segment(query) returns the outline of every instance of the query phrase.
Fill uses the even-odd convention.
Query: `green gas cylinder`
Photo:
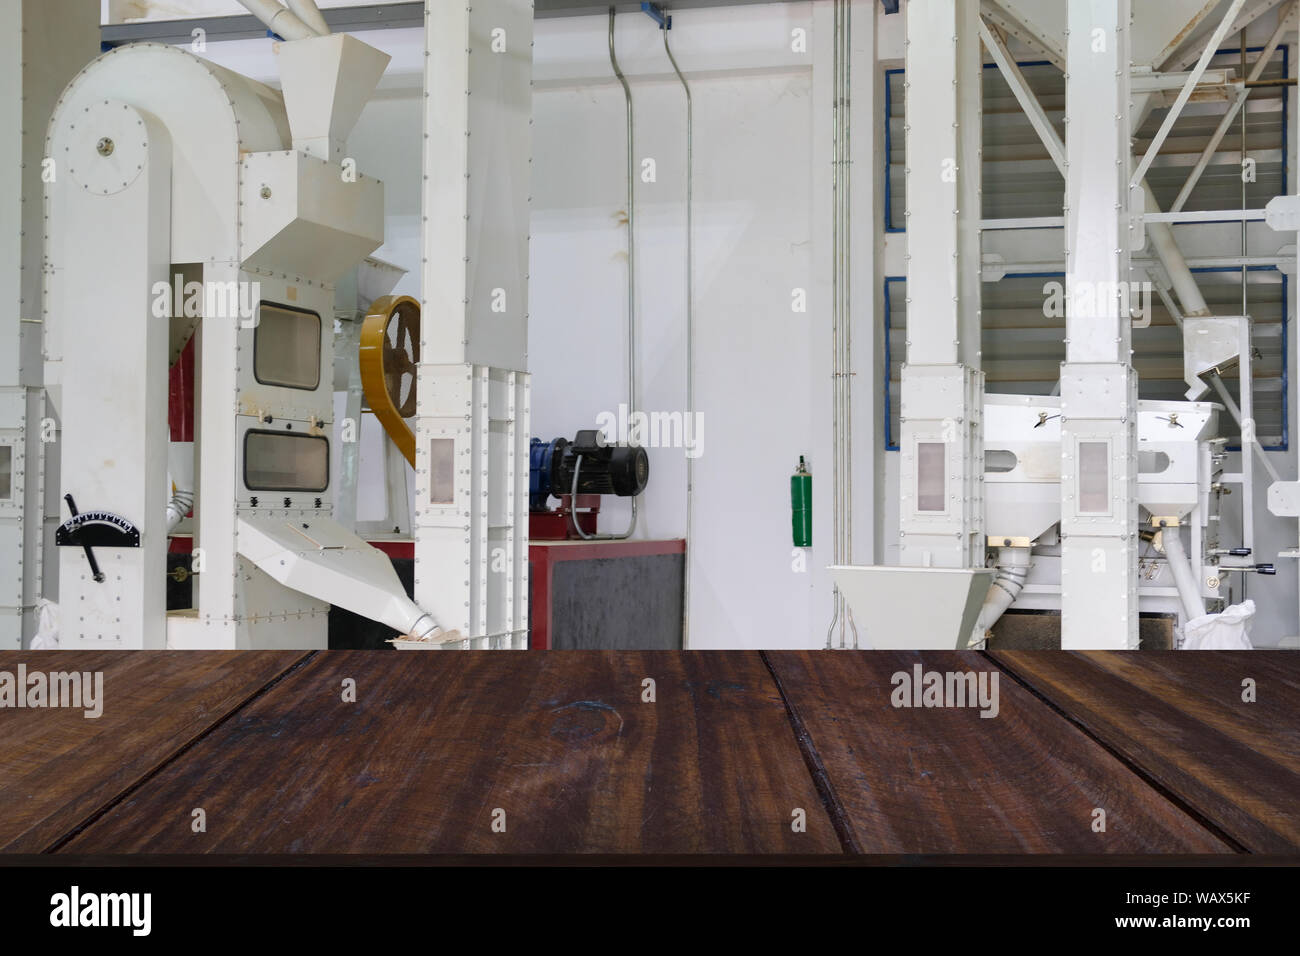
[[[798,468],[791,478],[792,532],[794,547],[811,547],[812,541],[812,475],[808,472],[803,455],[799,457]]]

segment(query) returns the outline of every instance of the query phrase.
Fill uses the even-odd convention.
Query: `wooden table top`
[[[1134,654],[1106,652],[1067,655],[1026,652],[994,653],[994,660],[1023,680],[1070,721],[1120,756],[1167,796],[1196,815],[1237,850],[1262,853],[1295,853],[1300,845],[1300,661],[1294,652],[1200,652],[1156,651]],[[1246,680],[1254,683],[1254,701],[1244,700]]]
[[[301,652],[223,652],[183,653],[50,651],[0,654],[0,670],[16,674],[21,662],[29,672],[103,672],[103,715],[87,720],[82,709],[0,709],[0,851],[30,853],[53,849],[209,731],[305,657]]]
[[[93,720],[72,709],[0,709],[0,852],[78,854],[813,854],[1300,854],[1300,656],[1285,652],[983,653],[826,652],[330,652],[69,652],[0,654],[0,671],[102,671],[104,716]],[[971,675],[998,689],[996,716],[980,717],[980,707],[901,706],[899,683],[920,671]],[[1241,700],[1245,679],[1254,680],[1255,703]]]

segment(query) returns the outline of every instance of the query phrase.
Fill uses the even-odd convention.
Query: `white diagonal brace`
[[[1249,95],[1249,87],[1243,84],[1232,101],[1206,146],[1169,211],[1175,213],[1182,210],[1187,200]],[[1292,4],[1287,11],[1279,15],[1278,24],[1253,66],[1246,79],[1246,84],[1259,79],[1286,33],[1294,29],[1297,16],[1300,11],[1300,1]]]
[[[991,22],[1017,38],[1064,72],[1066,63],[1065,50],[1061,43],[1061,36],[1047,24],[1034,22],[1033,17],[1017,15],[994,0],[981,0],[981,14]]]
[[[1282,4],[1285,0],[1257,0],[1239,14],[1232,23],[1227,31],[1227,35],[1234,35],[1244,30],[1261,17]],[[1194,60],[1194,46],[1179,55],[1177,59],[1172,61],[1167,57],[1165,62],[1161,64],[1164,69],[1176,71],[1186,69]]]
[[[1134,188],[1144,179],[1146,171],[1154,160],[1182,110],[1205,71],[1227,33],[1245,0],[1234,0],[1219,25],[1211,36],[1178,96],[1170,109],[1130,180],[1130,188]]]
[[[979,22],[980,36],[1021,107],[1054,163],[1064,177],[1066,169],[1065,145],[1050,122],[1043,108],[1029,87],[1024,77],[1002,38],[981,18]]]

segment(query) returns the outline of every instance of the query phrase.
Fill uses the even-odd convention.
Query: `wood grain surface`
[[[0,709],[0,852],[80,854],[636,854],[1101,854],[1300,853],[1300,655],[1278,653],[844,652],[332,652],[72,652],[0,654],[0,670],[103,671],[105,715],[90,721],[78,710]],[[919,664],[927,671],[998,674],[998,715],[982,719],[978,707],[894,707],[892,677]],[[1246,678],[1255,681],[1256,703],[1240,699]],[[655,680],[655,702],[642,701],[645,678]],[[194,810],[203,809],[206,829],[195,833]],[[343,700],[347,680],[356,681],[355,702]],[[807,818],[803,833],[791,826],[797,809]],[[1105,810],[1105,832],[1095,829],[1096,809]]]
[[[63,847],[68,853],[265,853],[836,853],[842,848],[824,811],[770,675],[757,652],[403,653],[333,652],[317,656],[158,773]],[[192,809],[206,812],[206,833],[191,832]],[[806,833],[791,830],[795,807],[806,811]],[[644,677],[655,680],[656,702],[642,702]],[[356,680],[356,703],[342,701],[343,681]],[[504,811],[505,832],[493,832],[496,810]]]
[[[1288,651],[1170,652],[1085,652],[1065,654],[995,653],[991,656],[1173,796],[1243,848],[1253,852],[1295,854],[1300,848],[1300,655]],[[1245,680],[1254,681],[1255,702],[1243,701]]]
[[[993,661],[975,652],[816,652],[765,652],[796,717],[803,724],[833,787],[833,800],[845,809],[854,848],[863,853],[1068,853],[1076,854],[1223,853],[1233,849],[1147,784],[1117,758],[1004,674],[1000,676],[998,716],[984,719],[977,708],[900,708],[891,704],[891,676],[921,663],[925,671],[996,671]],[[1094,809],[1105,810],[1105,832],[1094,832]]]
[[[87,719],[82,708],[0,709],[0,851],[34,853],[48,849],[204,733],[304,657],[302,652],[213,652],[205,653],[52,651],[0,654],[0,669],[15,675],[21,662],[30,672],[103,672],[103,716]]]

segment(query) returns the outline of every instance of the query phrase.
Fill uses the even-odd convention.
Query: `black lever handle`
[[[95,581],[100,584],[106,579],[100,569],[91,547],[87,544],[83,544],[83,548]],[[71,493],[65,494],[65,500],[69,507],[70,511],[72,517],[77,517],[79,513]]]

